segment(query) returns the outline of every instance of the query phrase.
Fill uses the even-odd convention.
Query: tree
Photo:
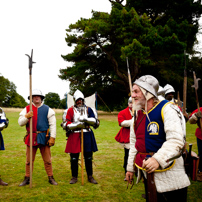
[[[112,2],[112,9],[110,14],[102,12],[93,11],[90,19],[81,19],[74,24],[71,24],[67,30],[67,34],[66,41],[68,46],[74,46],[73,52],[66,55],[62,55],[63,59],[74,64],[65,69],[61,69],[59,77],[65,80],[69,80],[71,92],[78,88],[87,96],[96,91],[112,107],[119,103],[125,97],[130,93],[129,88],[126,64],[126,57],[128,57],[131,75],[133,81],[138,77],[145,74],[151,74],[157,78],[162,86],[168,83],[174,83],[176,88],[182,90],[183,77],[184,63],[184,50],[192,55],[193,47],[198,29],[198,20],[202,12],[202,7],[199,0],[195,2],[190,0],[164,1],[166,0],[144,1],[140,0],[136,1],[128,0],[125,6],[122,5],[123,0],[109,1]]]
[[[7,107],[18,107],[22,108],[26,106],[27,104],[24,98],[16,92],[16,87],[14,83],[9,81],[9,80],[5,78],[1,75],[0,76],[0,106]]]
[[[58,94],[57,93],[49,92],[49,93],[45,95],[44,104],[45,104],[52,108],[58,108],[60,104],[60,98]]]

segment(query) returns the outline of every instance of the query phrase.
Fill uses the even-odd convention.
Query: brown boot
[[[76,177],[72,177],[71,181],[70,179],[70,184],[74,184],[78,181]]]
[[[98,184],[96,180],[91,176],[88,176],[88,180],[89,182],[94,184]]]
[[[24,186],[29,184],[30,182],[30,177],[26,177],[25,175],[24,181],[18,186]]]
[[[201,172],[197,174],[197,181],[198,181],[202,182],[202,172]]]
[[[58,185],[58,183],[54,180],[53,176],[48,176],[49,180],[49,183],[53,185]]]
[[[0,185],[5,186],[7,186],[9,184],[5,182],[0,178]]]

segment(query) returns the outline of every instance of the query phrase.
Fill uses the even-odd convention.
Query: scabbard
[[[156,187],[154,179],[154,172],[148,174],[147,172],[147,190],[148,202],[157,202],[157,194]]]

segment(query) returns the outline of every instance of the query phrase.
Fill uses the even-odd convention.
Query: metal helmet
[[[159,86],[159,89],[157,93],[159,101],[160,100],[161,102],[161,100],[165,100],[165,91],[163,87],[161,86]]]
[[[73,97],[75,103],[79,98],[80,98],[84,100],[84,96],[82,92],[81,91],[77,89],[74,94]]]
[[[158,97],[160,95],[164,96],[165,95],[165,91],[163,87],[161,86],[159,86],[159,89],[157,93]]]
[[[128,102],[129,103],[133,102],[132,101],[132,97],[129,97]]]
[[[159,88],[159,84],[158,80],[154,77],[150,75],[144,75],[146,76],[141,76],[138,80],[137,78],[133,84],[135,84],[141,87],[152,94],[153,95],[157,98],[157,93]]]
[[[42,100],[45,98],[45,97],[39,89],[34,89],[32,92],[32,96],[40,96]],[[30,98],[30,96],[28,96],[28,101]]]
[[[169,93],[175,93],[175,91],[173,87],[169,84],[166,84],[164,87],[165,95]]]

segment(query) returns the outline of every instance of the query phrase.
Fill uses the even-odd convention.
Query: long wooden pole
[[[32,188],[32,158],[33,160],[32,156],[33,146],[32,148],[33,144],[33,131],[32,116],[30,119],[30,188]],[[31,52],[31,58],[29,55],[25,54],[25,55],[29,57],[29,86],[30,88],[29,87],[30,95],[30,111],[32,111],[32,64],[36,62],[33,62],[32,60],[33,52],[33,48]]]
[[[133,105],[134,107],[134,103],[135,101],[133,97],[132,99],[132,85],[131,76],[129,68],[128,57],[126,58],[127,64],[128,76],[129,84],[130,92],[132,100]],[[135,114],[134,110],[132,106],[132,113],[135,117],[136,116],[136,112]]]
[[[84,184],[84,148],[83,133],[83,129],[81,129],[81,176],[82,182],[81,180],[82,184],[83,186]]]
[[[33,140],[33,131],[32,120],[32,116],[30,119],[30,188],[32,188],[32,160],[33,146],[32,148]],[[32,111],[32,74],[30,74],[30,111]]]
[[[186,105],[187,91],[187,76],[186,61],[186,51],[184,51],[185,61],[184,76],[183,92],[183,111],[182,109],[184,115],[186,112]]]

